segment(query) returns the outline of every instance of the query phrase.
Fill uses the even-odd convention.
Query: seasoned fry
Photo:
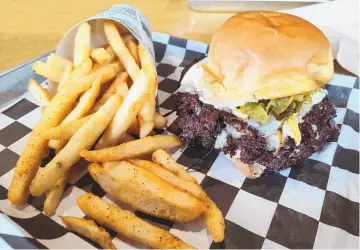
[[[100,90],[101,78],[98,78],[93,84],[91,88],[84,93],[81,97],[78,103],[74,109],[69,113],[63,121],[62,124],[65,124],[72,121],[76,120],[85,116],[89,113],[93,106],[95,102]],[[49,143],[49,147],[60,150],[64,147],[67,142],[66,140],[58,141],[54,141],[50,140]]]
[[[111,21],[105,21],[104,25],[104,29],[106,37],[119,59],[122,64],[133,80],[134,82],[138,76],[140,72],[140,68],[139,67],[136,63],[134,59],[131,55],[129,51],[122,40],[120,35],[117,29],[115,24]]]
[[[35,79],[31,78],[29,79],[28,90],[30,93],[39,104],[41,107],[45,106],[50,102],[51,98],[51,96],[47,90],[43,88],[42,87]]]
[[[116,249],[115,245],[112,242],[110,234],[103,228],[97,225],[94,221],[81,218],[79,218],[68,216],[60,216],[62,222],[66,225],[66,229],[80,234],[81,235],[94,241],[100,245],[103,249]]]
[[[109,228],[116,232],[136,241],[141,243],[150,248],[159,249],[180,249],[178,248],[187,249],[193,249],[193,247],[187,244],[169,232],[159,227],[153,225],[139,218],[133,214],[105,201],[98,197],[90,193],[87,193],[78,198],[77,203],[79,207],[85,214],[93,219],[99,224]]]
[[[82,150],[80,153],[82,157],[91,162],[101,162],[114,161],[133,158],[138,157],[144,155],[150,154],[158,149],[165,149],[172,148],[180,146],[182,142],[180,138],[174,135],[156,135],[128,142],[115,147],[99,149],[100,150],[87,151],[89,150]]]
[[[78,79],[86,75],[90,74],[90,73],[92,69],[92,64],[93,64],[91,59],[87,59],[75,67],[71,75],[69,80],[71,81],[74,79]]]
[[[68,64],[69,65],[73,66],[73,63],[69,60],[68,60],[61,56],[55,53],[51,53],[48,57],[47,60],[47,64],[58,68],[64,71],[67,66],[68,68]]]
[[[127,33],[129,34],[121,35],[121,37],[125,45],[128,41],[132,40],[135,41],[136,41],[136,39],[131,33]]]
[[[59,126],[52,128],[46,131],[43,135],[46,139],[61,140],[68,140],[91,118],[92,114],[85,117],[69,122],[60,124]]]
[[[81,158],[79,152],[84,149],[89,149],[94,143],[110,122],[121,103],[122,97],[116,94],[115,94],[78,130],[66,145],[35,177],[31,184],[30,189],[32,196],[40,196],[54,186],[58,179],[59,179]]]
[[[138,135],[139,133],[139,123],[137,117],[135,117],[132,122],[130,126],[127,131],[127,132],[131,134]]]
[[[224,218],[221,211],[219,209],[216,205],[211,199],[207,197],[206,201],[204,201],[207,205],[208,207],[204,214],[205,220],[208,230],[211,234],[213,238],[214,242],[221,242],[224,240],[225,234],[225,227]]]
[[[58,94],[53,97],[47,106],[38,122],[31,133],[26,145],[16,165],[13,178],[8,193],[8,199],[14,204],[23,204],[27,201],[29,194],[29,186],[39,168],[42,159],[47,146],[47,140],[41,135],[49,129],[59,125],[68,112],[71,110],[72,106],[78,95],[70,92],[67,94]]]
[[[124,43],[127,48],[134,59],[138,66],[140,66],[141,62],[140,61],[139,55],[137,49],[137,44],[133,41],[135,40],[128,40],[130,41],[124,42]]]
[[[167,123],[167,119],[160,114],[156,112],[155,111],[154,122],[154,128],[158,129],[162,129],[166,127]]]
[[[57,92],[59,92],[63,91],[64,87],[64,86],[68,85],[66,83],[68,82],[73,69],[73,64],[71,63],[72,64],[68,64],[65,68],[62,75],[57,88]]]
[[[111,56],[110,55],[104,48],[95,48],[91,53],[91,58],[97,62],[97,63],[104,64],[109,61]]]
[[[127,72],[121,72],[115,79],[113,83],[110,86],[105,92],[102,96],[96,103],[92,110],[92,112],[96,112],[113,94],[117,93],[121,95],[122,95],[123,99],[126,95],[128,90],[127,83],[128,76]],[[125,96],[124,94],[125,92]]]
[[[41,61],[36,61],[32,66],[33,71],[35,71],[35,73],[44,77],[50,80],[50,81],[59,82],[64,71],[54,66],[52,66]]]
[[[154,119],[156,104],[156,96],[157,84],[156,71],[153,65],[152,60],[143,46],[140,43],[138,47],[138,51],[140,58],[142,67],[147,69],[147,73],[149,84],[149,97],[148,99],[142,108],[138,116],[139,120],[140,130],[140,138],[142,138],[150,134],[150,133],[154,127]]]
[[[114,118],[98,142],[99,148],[103,148],[118,145],[121,137],[127,130],[148,98],[148,82],[145,70],[141,72],[139,76],[132,86],[130,90],[123,103],[117,112]]]
[[[66,84],[72,87],[66,88],[64,88],[63,92],[67,93],[68,91],[76,93],[81,93],[91,88],[93,82],[97,79],[101,77],[101,84],[102,84],[114,78],[117,74],[119,72],[123,70],[123,67],[118,63],[120,62],[114,62],[103,66],[89,74],[80,78],[76,78],[76,79],[73,78]]]
[[[108,46],[106,49],[106,50],[110,56],[109,60],[105,63],[107,64],[110,63],[116,60],[117,57],[115,52],[111,46]]]
[[[77,31],[75,38],[74,45],[74,62],[75,66],[79,65],[80,64],[86,60],[90,58],[91,46],[90,41],[91,29],[90,25],[87,22],[83,22],[85,23],[80,24]]]
[[[67,174],[63,176],[56,182],[55,186],[50,189],[46,194],[46,198],[44,202],[44,213],[48,216],[52,216],[55,214],[56,210],[60,203],[62,195],[63,195],[65,187],[67,180]]]
[[[101,187],[106,192],[117,199],[130,205],[139,211],[161,218],[168,219],[172,221],[183,223],[191,221],[197,218],[206,210],[206,206],[198,199],[186,192],[181,191],[169,183],[148,171],[124,161],[120,161],[115,167],[108,168],[107,171],[98,164],[91,164],[89,167],[89,172],[92,177]]]
[[[177,176],[186,180],[190,181],[194,183],[197,183],[196,179],[189,174],[186,170],[176,163],[176,162],[168,153],[161,149],[159,149],[154,152],[152,156],[152,160],[157,163],[161,165],[168,170],[173,173]]]

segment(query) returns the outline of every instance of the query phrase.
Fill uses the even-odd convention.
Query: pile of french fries
[[[150,215],[181,223],[189,222],[203,215],[209,231],[217,243],[224,240],[224,219],[220,211],[203,190],[194,178],[163,150],[181,146],[181,139],[174,135],[155,135],[154,129],[166,128],[167,120],[155,111],[156,100],[157,80],[156,71],[152,60],[143,46],[130,33],[120,34],[114,22],[104,21],[104,32],[109,43],[105,48],[91,48],[91,26],[84,21],[78,28],[74,44],[73,61],[51,53],[46,62],[38,61],[33,64],[33,71],[58,85],[54,96],[33,79],[29,81],[28,90],[38,102],[43,111],[41,118],[35,126],[16,165],[13,178],[8,193],[8,198],[14,205],[25,204],[29,196],[46,196],[44,203],[44,213],[50,216],[54,215],[60,203],[67,181],[79,172],[74,165],[83,157],[92,164],[87,168],[93,178],[105,192],[121,201],[129,204],[136,209]],[[68,230],[76,232],[95,241],[103,248],[115,248],[107,231],[96,223],[122,234],[151,248],[193,248],[172,234],[137,217],[133,214],[88,193],[80,197],[77,202],[81,210],[94,221],[67,216],[61,218]],[[40,163],[50,148],[55,150],[55,156],[45,167],[39,170]]]

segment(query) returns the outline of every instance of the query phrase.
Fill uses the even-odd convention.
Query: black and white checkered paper
[[[226,233],[224,243],[214,243],[201,219],[185,224],[175,223],[136,212],[137,215],[168,230],[193,246],[204,249],[212,248],[246,248],[250,249],[291,248],[359,248],[359,78],[340,75],[335,75],[334,79],[327,87],[331,99],[336,107],[337,115],[336,121],[339,126],[339,134],[319,153],[313,155],[301,165],[269,176],[262,176],[255,180],[244,178],[234,166],[223,156],[214,150],[210,152],[202,148],[191,147],[173,152],[173,157],[184,167],[193,167],[191,173],[219,207],[225,217]],[[55,216],[49,217],[43,214],[43,198],[30,198],[27,205],[20,209],[15,209],[7,199],[7,192],[13,173],[15,165],[33,127],[41,115],[41,109],[28,94],[25,98],[0,113],[0,248],[98,248],[96,244],[76,234],[67,232],[60,221],[58,215],[85,216],[76,205],[76,198],[87,192],[91,192],[111,202],[115,202],[95,183],[86,171],[87,162],[82,161],[77,164],[84,168],[84,175],[70,182]],[[172,94],[179,86],[178,80],[182,69],[194,59],[205,54],[208,48],[206,44],[178,38],[155,32],[153,36],[159,78],[158,105],[161,114],[169,114],[169,128],[161,133],[177,133],[176,127],[172,125],[177,116],[171,112],[174,108],[174,99]],[[111,231],[114,243],[119,248],[143,247]],[[132,209],[127,206],[120,204],[122,208]]]

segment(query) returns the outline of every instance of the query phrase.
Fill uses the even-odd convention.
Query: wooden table
[[[130,4],[140,9],[147,16],[151,23],[153,31],[157,31],[188,39],[191,39],[209,43],[212,35],[219,27],[219,26],[235,13],[205,13],[195,12],[189,9],[186,0],[72,0],[1,0],[0,16],[2,20],[0,23],[0,72],[4,71],[38,56],[55,48],[65,32],[78,22],[100,12],[101,12],[115,4],[124,3]],[[347,73],[338,65],[336,65],[336,72]]]
[[[151,22],[153,31],[157,31],[184,38],[196,40],[209,43],[211,36],[224,21],[235,13],[199,13],[192,11],[188,8],[186,0],[103,0],[63,0],[59,1],[51,0],[1,0],[0,14],[2,21],[0,24],[0,72],[13,67],[53,49],[56,47],[65,32],[78,22],[86,18],[105,10],[115,4],[126,3],[141,9]]]

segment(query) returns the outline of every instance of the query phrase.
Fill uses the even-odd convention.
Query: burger
[[[243,174],[250,178],[256,178],[264,172],[274,172],[302,163],[315,152],[321,151],[337,129],[334,120],[336,113],[324,87],[333,77],[333,57],[329,41],[319,29],[307,21],[292,15],[268,11],[250,11],[237,14],[225,22],[212,38],[207,57],[196,59],[191,65],[184,68],[180,81],[180,87],[176,96],[177,101],[176,108],[177,115],[176,126],[180,132],[180,137],[188,144],[219,150],[239,167]]]

